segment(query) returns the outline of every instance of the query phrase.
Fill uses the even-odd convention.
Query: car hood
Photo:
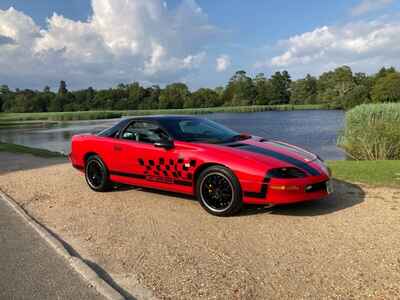
[[[318,156],[299,147],[275,140],[267,140],[259,138],[252,138],[234,143],[226,144],[225,147],[231,148],[234,152],[238,153],[242,156],[250,158],[274,167],[296,167],[306,172],[312,176],[318,176],[322,173],[328,173],[325,167],[318,157]]]

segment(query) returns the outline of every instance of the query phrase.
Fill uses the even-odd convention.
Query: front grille
[[[306,186],[305,191],[308,193],[320,191],[327,191],[327,182],[325,181],[323,182],[322,182]]]

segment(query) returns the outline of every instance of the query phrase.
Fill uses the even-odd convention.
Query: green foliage
[[[257,74],[254,80],[254,84],[256,89],[256,104],[259,105],[265,105],[269,104],[273,101],[275,93],[274,92],[274,88],[272,84],[271,80],[268,80],[263,73]]]
[[[239,106],[244,105],[251,105],[255,104],[256,93],[256,89],[251,78],[247,76],[246,71],[240,70],[242,71],[237,71],[234,75],[230,80],[227,87],[224,92],[223,96],[223,101],[225,105]]]
[[[185,103],[189,100],[190,92],[188,88],[185,84],[181,83],[173,83],[175,84],[167,85],[165,89],[161,91],[159,99],[159,108],[166,109],[170,109],[177,108],[179,109],[184,107],[184,103]]]
[[[68,91],[66,82],[61,80],[57,93],[53,93],[47,85],[42,91],[22,90],[17,89],[13,91],[4,85],[0,85],[0,111],[9,112],[69,112],[95,110],[101,110],[106,111],[170,109],[217,107],[222,106],[239,106],[297,104],[322,104],[326,107],[341,109],[348,109],[361,104],[375,102],[397,102],[400,98],[400,74],[393,68],[382,68],[377,74],[370,76],[364,73],[353,73],[350,67],[343,66],[324,73],[318,78],[308,75],[304,78],[292,81],[290,74],[286,71],[276,72],[269,78],[262,73],[258,74],[253,78],[242,70],[236,72],[231,78],[226,86],[213,89],[202,88],[193,92],[183,83],[174,83],[162,88],[158,86],[144,87],[137,82],[129,84],[119,84],[114,88],[95,90],[91,87],[87,89],[75,91]]]
[[[67,94],[68,90],[67,91],[67,86],[65,81],[60,81],[58,93],[58,95],[63,96]]]
[[[220,106],[223,104],[220,97],[216,91],[210,89],[202,88],[191,94],[188,101],[186,101],[184,107],[187,108],[203,108]]]
[[[340,100],[340,102],[335,102],[342,108],[346,109],[350,109],[358,105],[359,105],[370,102],[370,92],[367,86],[363,85],[356,85],[353,89],[344,95]]]
[[[316,103],[317,97],[317,79],[308,74],[307,75],[305,79],[301,79],[291,83],[291,101],[289,101],[293,104],[299,104],[304,103],[309,104]]]
[[[272,100],[271,98],[270,104],[285,104],[289,103],[290,99],[290,92],[291,78],[288,72],[286,71],[281,72],[277,72],[273,75],[272,76],[270,80],[272,88]]]
[[[393,72],[379,78],[376,82],[372,90],[372,100],[375,102],[400,102],[400,73]]]
[[[356,107],[346,113],[345,129],[337,143],[353,158],[357,160],[387,160],[400,159],[400,103],[394,104],[365,104]]]
[[[356,86],[352,71],[350,67],[346,66],[341,67],[337,68],[333,71],[326,72],[321,75],[318,81],[318,94],[317,98],[326,103],[341,103],[348,93]]]

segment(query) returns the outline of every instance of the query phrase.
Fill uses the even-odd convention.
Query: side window
[[[153,143],[168,139],[168,135],[155,123],[142,121],[135,121],[128,126],[122,134],[121,137],[123,139],[130,140],[147,143]]]

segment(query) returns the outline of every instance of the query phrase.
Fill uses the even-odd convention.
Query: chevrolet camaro
[[[72,138],[70,160],[75,168],[83,172],[87,183],[92,190],[102,192],[111,189],[114,182],[154,189],[164,190],[196,196],[202,207],[209,213],[219,216],[226,216],[236,214],[244,204],[271,205],[287,204],[322,199],[332,191],[330,170],[318,156],[303,149],[283,142],[236,132],[210,120],[188,116],[147,116],[123,119],[113,126],[96,134],[77,135]]]

